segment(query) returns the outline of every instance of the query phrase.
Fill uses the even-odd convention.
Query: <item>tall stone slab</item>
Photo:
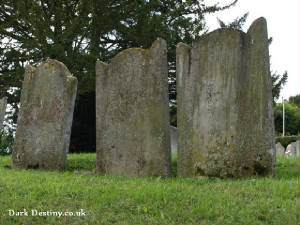
[[[21,95],[20,111],[18,117],[17,129],[13,147],[12,164],[12,168],[36,168],[54,170],[60,170],[65,167],[70,138],[74,106],[77,88],[77,79],[72,75],[64,64],[55,60],[48,60],[40,64],[37,68],[27,66],[26,68]]]
[[[297,142],[293,142],[291,143],[287,146],[287,147],[285,152],[286,156],[296,156],[296,148],[294,147],[296,147],[295,143]]]
[[[296,141],[291,143],[293,150],[294,153],[292,154],[295,156],[297,156],[297,142]]]
[[[96,67],[96,120],[97,170],[102,174],[134,176],[169,176],[171,171],[171,159],[169,121],[168,98],[168,78],[166,41],[159,39],[153,43],[151,48],[146,50],[138,48],[134,48],[123,51],[113,58],[109,65],[97,60]]]
[[[220,29],[203,36],[192,48],[180,42],[177,46],[176,66],[177,74],[177,98],[178,102],[177,115],[178,141],[178,176],[193,176],[198,175],[224,177],[243,177],[255,174],[267,175],[274,172],[276,156],[274,138],[274,131],[270,73],[269,62],[267,25],[264,18],[259,18],[252,24],[247,33],[233,29]]]
[[[4,118],[7,104],[7,98],[5,97],[3,98],[1,98],[0,101],[0,133],[1,133],[3,125]]]

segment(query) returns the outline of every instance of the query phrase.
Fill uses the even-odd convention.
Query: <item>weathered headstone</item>
[[[173,126],[170,126],[170,131],[171,147],[171,152],[173,153],[177,153],[177,128]]]
[[[285,148],[280,144],[282,143],[278,142],[275,147],[276,149],[276,156],[284,156],[285,154]]]
[[[77,86],[77,79],[72,75],[64,64],[55,60],[47,60],[39,65],[37,68],[30,67],[26,67],[21,96],[21,102],[15,139],[13,147],[12,164],[12,168],[36,168],[54,170],[62,170],[65,166],[70,138],[73,115]]]
[[[138,48],[128,49],[123,51],[113,58],[110,65],[97,60],[96,67],[96,105],[97,169],[102,174],[133,176],[170,176],[171,166],[170,133],[168,103],[168,82],[166,41],[159,39],[153,43],[151,48],[146,50]]]
[[[286,155],[289,156],[295,156],[293,157],[298,156],[299,158],[299,151],[300,145],[299,147],[300,143],[298,139],[297,141],[291,143],[287,146],[286,151]]]
[[[297,142],[295,141],[296,142],[292,142],[291,144],[293,148],[293,156],[296,156],[297,154],[296,150],[297,151],[296,147],[297,149]]]
[[[264,18],[259,18],[252,24],[247,33],[234,29],[220,29],[203,36],[192,48],[180,42],[177,46],[176,66],[177,76],[177,97],[178,105],[177,112],[178,144],[178,176],[191,176],[198,175],[224,177],[242,177],[256,174],[265,175],[274,173],[276,156],[275,149],[271,83],[269,63],[267,25]]]
[[[6,108],[7,102],[7,98],[5,97],[3,98],[1,98],[0,101],[0,132],[1,134],[4,119]]]
[[[285,152],[286,156],[296,156],[295,152],[296,153],[295,145],[292,143],[294,142],[290,143],[287,147]]]

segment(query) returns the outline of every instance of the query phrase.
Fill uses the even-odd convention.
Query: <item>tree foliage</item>
[[[271,77],[272,83],[272,89],[273,101],[274,105],[275,103],[279,98],[280,96],[280,92],[285,84],[286,84],[288,78],[288,74],[286,70],[282,75],[276,73],[272,73]]]
[[[223,21],[221,19],[217,18],[220,28],[232,28],[242,30],[242,28],[244,25],[246,21],[249,14],[249,12],[248,12],[243,15],[244,16],[238,17],[231,22],[227,24]]]
[[[95,63],[96,59],[108,62],[118,52],[130,47],[139,47],[148,48],[157,37],[163,37],[168,43],[169,82],[170,86],[170,99],[173,104],[176,99],[175,58],[175,45],[179,42],[191,43],[207,31],[204,15],[229,8],[238,1],[234,0],[231,4],[221,6],[217,4],[208,6],[204,4],[202,0],[176,0],[172,1],[164,0],[57,0],[27,0],[21,1],[7,0],[0,3],[0,96],[8,96],[8,102],[14,109],[10,119],[16,124],[22,82],[24,74],[24,68],[26,64],[36,65],[48,58],[56,59],[64,63],[78,80],[78,92],[75,107],[70,148],[71,151],[95,151]]]
[[[8,154],[12,152],[13,137],[12,133],[7,131],[8,130],[2,130],[4,131],[0,132],[0,155],[4,155]]]
[[[300,108],[300,94],[294,96],[290,96],[288,102],[289,100],[289,103],[293,104]]]
[[[298,107],[288,102],[284,102],[285,110],[285,134],[288,135],[298,135],[299,133],[300,119],[300,111]],[[274,110],[275,130],[277,134],[281,134],[283,131],[283,108],[282,103],[277,103],[274,109]]]

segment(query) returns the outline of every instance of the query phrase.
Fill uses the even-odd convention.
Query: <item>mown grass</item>
[[[293,158],[278,158],[277,163],[277,176],[273,178],[252,177],[245,179],[223,179],[198,177],[194,178],[179,178],[173,177],[165,179],[159,178],[133,178],[102,176],[95,174],[95,169],[96,158],[95,154],[70,154],[68,160],[68,166],[65,172],[52,172],[33,170],[13,170],[3,166],[10,164],[11,156],[0,157],[0,224],[6,225],[15,224],[94,224],[217,224],[250,225],[263,224],[270,225],[274,224],[291,225],[300,224],[300,191],[299,178],[300,166],[299,159]],[[85,216],[64,216],[60,217],[52,216],[9,216],[8,209],[19,211],[25,209],[29,212],[33,209],[40,211],[50,211],[75,212],[83,209],[86,214]],[[176,160],[173,160],[173,172],[176,172]]]

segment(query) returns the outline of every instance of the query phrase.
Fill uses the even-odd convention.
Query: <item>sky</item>
[[[260,17],[266,18],[268,27],[268,36],[274,38],[269,48],[269,52],[271,56],[271,71],[283,74],[286,70],[288,73],[288,81],[281,91],[281,95],[278,101],[282,101],[282,97],[287,100],[289,96],[300,94],[300,0],[290,0],[286,1],[272,0],[239,0],[237,4],[231,8],[212,15],[206,15],[206,21],[210,31],[219,28],[217,17],[226,23],[231,21],[249,11],[249,14],[246,23],[243,28],[246,32],[254,20]],[[212,0],[205,0],[205,4],[210,4],[220,2],[220,5],[231,2],[233,1],[228,0],[216,1]]]

